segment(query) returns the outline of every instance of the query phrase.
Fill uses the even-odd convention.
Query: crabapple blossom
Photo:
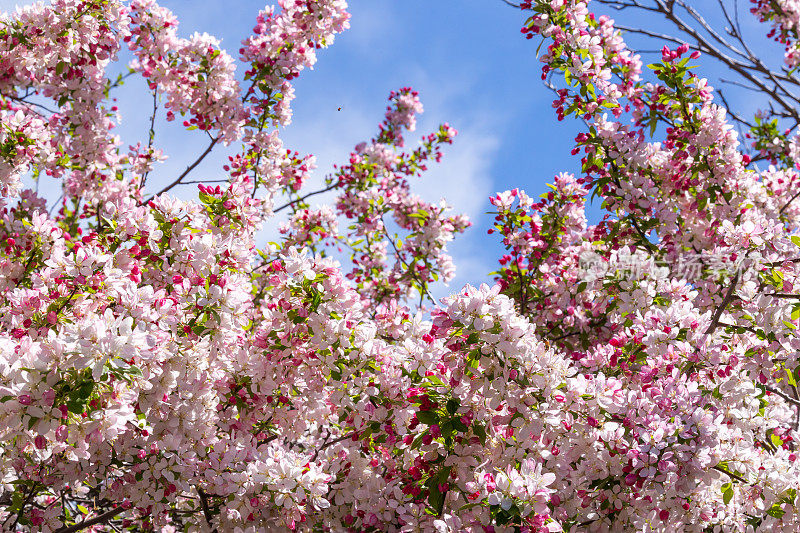
[[[754,5],[750,10],[763,22],[770,22],[772,27],[767,36],[785,45],[785,63],[793,68],[800,64],[800,50],[798,50],[798,29],[800,29],[800,5],[794,0],[780,0],[776,1],[750,0]]]
[[[489,198],[502,254],[494,285],[467,286],[436,302],[430,295],[434,283],[452,281],[455,267],[446,247],[471,224],[442,202],[427,202],[413,192],[413,182],[442,157],[457,132],[446,123],[414,144],[408,139],[423,108],[418,92],[406,87],[393,92],[375,137],[357,144],[319,190],[307,190],[315,157],[285,147],[278,127],[290,121],[294,81],[350,23],[344,0],[285,0],[259,13],[236,58],[206,34],[182,37],[174,15],[154,1],[59,0],[4,15],[0,38],[0,517],[3,531],[414,531],[523,532],[592,531],[796,531],[800,526],[798,453],[800,329],[797,138],[780,132],[770,116],[760,116],[744,147],[708,82],[690,71],[688,46],[662,49],[660,62],[646,68],[608,16],[596,17],[581,0],[525,1],[525,37],[543,39],[542,73],[565,76],[553,105],[558,120],[574,114],[588,125],[575,139],[581,174],[560,173],[541,197],[514,188]],[[112,131],[119,119],[111,94],[123,80],[105,73],[124,45],[133,55],[131,75],[141,76],[168,118],[209,135],[208,148],[160,192],[146,183],[166,156],[153,137],[124,149]],[[218,179],[201,182],[191,200],[173,191],[219,143],[235,146]],[[791,2],[756,2],[755,14],[773,23],[787,44],[796,39]],[[38,194],[21,186],[23,176],[44,174],[63,179],[63,199],[53,215]],[[276,243],[258,244],[263,222],[285,210]],[[588,223],[586,203],[598,196],[606,213],[597,224]],[[763,171],[752,165],[748,150],[772,163]],[[310,205],[309,199],[327,192],[331,205]]]

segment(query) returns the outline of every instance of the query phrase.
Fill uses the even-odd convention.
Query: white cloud
[[[443,197],[453,208],[453,212],[467,214],[474,225],[459,236],[449,247],[456,266],[456,277],[450,283],[450,288],[436,291],[438,296],[444,296],[468,283],[475,284],[487,280],[486,274],[494,268],[495,258],[485,252],[485,234],[481,231],[488,207],[488,197],[492,191],[491,166],[499,147],[499,139],[490,133],[490,129],[478,126],[470,128],[465,128],[465,132],[456,137],[454,145],[450,147],[441,163],[425,174],[420,182],[415,183],[415,189],[425,200],[434,201]]]
[[[448,119],[459,131],[452,145],[444,147],[444,156],[440,164],[431,162],[422,177],[411,179],[412,190],[429,202],[438,202],[443,197],[453,209],[453,213],[463,213],[470,217],[474,226],[451,243],[450,250],[457,268],[456,277],[448,287],[440,285],[435,288],[434,295],[441,298],[468,283],[476,284],[488,280],[487,273],[494,268],[494,257],[485,253],[485,237],[479,229],[488,209],[488,196],[493,192],[492,165],[500,146],[500,140],[496,133],[497,126],[491,118],[459,113],[454,109],[445,109],[450,99],[447,93],[457,89],[458,83],[448,87],[440,87],[441,91],[426,91],[421,96],[428,112],[421,116],[416,131],[406,134],[406,150],[415,149],[420,137],[437,129],[439,123]],[[345,99],[334,93],[320,92],[297,103],[295,122],[281,135],[287,147],[316,155],[318,167],[313,178],[304,190],[312,191],[322,187],[324,176],[332,172],[334,164],[346,162],[349,154],[357,143],[368,140],[375,135],[382,114],[375,114],[376,103]],[[261,243],[277,238],[277,225],[286,217],[279,216],[267,221],[259,237]],[[312,198],[311,205],[321,205],[332,201],[336,194],[332,192]]]
[[[486,209],[487,201],[492,186],[491,164],[499,146],[499,139],[487,128],[474,124],[462,129],[452,145],[445,148],[445,154],[440,164],[431,164],[421,179],[412,181],[412,189],[427,201],[437,201],[443,197],[456,212],[467,214],[471,219],[478,219]]]
[[[423,177],[411,179],[412,190],[433,203],[444,197],[454,212],[467,214],[476,226],[480,226],[487,208],[488,195],[493,191],[492,166],[499,149],[500,139],[498,131],[507,119],[489,115],[485,102],[469,101],[478,73],[457,64],[448,64],[446,71],[429,71],[421,63],[404,61],[395,65],[393,81],[378,81],[378,85],[409,82],[419,89],[426,111],[420,118],[417,131],[407,134],[407,149],[414,149],[420,136],[436,130],[439,123],[446,121],[460,131],[453,145],[445,147],[441,164],[431,163]],[[318,167],[305,190],[312,191],[321,187],[325,175],[333,172],[333,164],[346,162],[354,145],[374,137],[386,103],[380,95],[398,86],[375,87],[375,82],[368,82],[371,72],[358,72],[366,84],[359,87],[323,71],[308,71],[299,83],[293,124],[281,134],[287,148],[316,155]],[[188,136],[174,124],[168,125],[160,122],[156,142],[170,158],[154,171],[149,183],[151,190],[156,190],[180,172],[205,145],[205,140],[198,136]],[[387,15],[392,6],[390,2],[381,2],[370,9],[359,9],[352,29],[342,37],[341,46],[359,51],[361,57],[384,53],[374,44],[382,38],[392,40],[392,34],[398,32]],[[486,255],[483,231],[472,228],[450,245],[457,267],[457,278],[450,284],[454,290],[467,282],[478,283],[493,267],[493,257]],[[142,98],[143,84],[132,82],[119,91],[123,122],[117,132],[124,137],[123,147],[131,141],[144,138],[150,113],[149,100]],[[218,176],[228,150],[220,148],[192,173],[192,179],[214,178]],[[198,26],[221,23],[216,16],[207,17],[183,13],[182,33],[190,32]],[[259,238],[260,243],[277,238],[277,224],[286,217],[278,216],[268,221]],[[13,10],[17,4],[33,3],[16,0],[0,0],[0,10]],[[194,197],[195,187],[183,187],[172,191],[183,197]],[[312,205],[333,201],[333,193],[313,197]],[[179,10],[180,4],[163,0],[163,5]],[[225,41],[235,51],[236,35]],[[220,26],[220,31],[231,25],[226,22]],[[443,295],[451,291],[446,289],[436,294]]]

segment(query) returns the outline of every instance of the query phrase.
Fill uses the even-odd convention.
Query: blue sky
[[[551,106],[552,95],[542,86],[534,46],[519,33],[524,17],[498,0],[357,0],[350,2],[351,26],[331,47],[321,52],[313,71],[304,72],[297,81],[293,122],[282,136],[289,147],[317,155],[319,180],[336,163],[344,161],[354,145],[371,137],[383,115],[389,91],[409,84],[419,91],[425,110],[419,121],[416,134],[431,132],[442,122],[448,122],[460,131],[453,146],[447,148],[444,160],[414,184],[416,191],[432,201],[444,196],[457,212],[467,213],[475,225],[450,246],[458,269],[450,288],[485,281],[502,249],[485,231],[490,225],[488,195],[518,186],[539,193],[558,170],[577,170],[577,161],[569,155],[578,124],[556,122]],[[260,2],[245,0],[238,3],[207,2],[208,10],[185,1],[165,2],[178,16],[184,30],[195,29],[223,37],[223,44],[234,51],[251,27]]]
[[[454,145],[446,150],[445,159],[413,185],[418,193],[432,201],[444,196],[457,211],[468,214],[475,225],[451,246],[459,272],[450,289],[487,280],[501,250],[495,239],[485,234],[490,224],[488,195],[517,186],[537,196],[558,171],[578,172],[580,160],[569,153],[581,124],[571,120],[558,123],[551,107],[552,95],[540,82],[540,63],[535,56],[537,40],[526,41],[519,31],[525,17],[499,0],[351,0],[351,29],[338,36],[333,46],[320,52],[314,71],[306,71],[295,82],[294,120],[282,136],[287,147],[318,156],[318,183],[336,162],[344,162],[354,145],[373,136],[391,90],[410,85],[419,91],[425,109],[415,133],[422,134],[434,130],[440,122],[448,122],[460,131]],[[264,0],[162,0],[178,17],[183,37],[195,31],[207,32],[222,39],[222,45],[235,57],[241,40],[249,33]],[[151,184],[167,183],[203,150],[208,140],[198,132],[186,132],[177,124],[159,123],[156,141],[170,159],[153,173]],[[118,132],[127,144],[145,140],[152,103],[141,79],[131,81],[118,93],[123,120]],[[226,153],[223,149],[194,171],[192,179],[215,179]],[[12,8],[18,1],[0,0],[0,9]],[[184,187],[181,196],[195,195],[194,187]],[[275,224],[269,225],[263,237],[274,231]],[[599,211],[591,208],[590,218],[596,219]],[[443,295],[450,291],[441,289],[436,294]]]

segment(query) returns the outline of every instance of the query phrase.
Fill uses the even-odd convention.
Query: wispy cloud
[[[353,3],[352,29],[338,37],[333,47],[319,52],[319,61],[313,71],[306,71],[297,82],[293,124],[280,133],[287,148],[316,155],[318,167],[307,190],[318,188],[335,164],[345,162],[354,146],[373,137],[382,118],[389,91],[409,84],[419,90],[425,109],[416,131],[407,135],[407,147],[413,150],[419,137],[437,129],[439,124],[446,121],[460,131],[453,145],[446,147],[442,164],[432,164],[422,178],[412,180],[412,189],[430,202],[445,198],[455,213],[466,213],[476,225],[450,245],[458,270],[451,287],[482,281],[493,267],[493,254],[486,253],[487,198],[495,189],[506,187],[496,184],[497,158],[510,115],[498,112],[497,100],[480,87],[493,67],[472,53],[459,54],[451,48],[452,36],[434,32],[429,43],[421,38],[422,26],[431,26],[423,20],[409,26],[416,18],[415,9],[384,0],[367,3]],[[237,7],[209,0],[192,3],[162,0],[161,4],[174,10],[181,22],[181,36],[204,30],[223,38],[223,46],[235,56],[240,38],[249,32],[256,13],[268,0],[237,3]],[[158,121],[156,142],[170,158],[153,172],[149,184],[154,191],[180,173],[205,146],[203,137],[186,134],[178,124],[166,124],[161,116]],[[123,139],[123,146],[146,138],[151,104],[141,80],[133,80],[118,92],[123,119],[117,132]],[[230,149],[219,149],[192,174],[193,179],[212,179],[222,175],[221,167]],[[281,216],[268,221],[258,241],[275,240]],[[183,198],[195,197],[195,187],[185,187],[171,190]],[[0,10],[14,9],[17,3],[33,3],[15,0],[0,0]],[[333,194],[316,196],[312,205],[333,201]],[[436,296],[446,295],[451,289],[436,289]]]
[[[430,202],[443,198],[452,206],[454,212],[466,214],[474,225],[456,239],[449,247],[456,266],[456,278],[450,282],[450,288],[442,287],[435,291],[437,296],[443,296],[467,283],[476,284],[486,280],[486,274],[494,268],[494,257],[486,252],[485,233],[488,199],[494,184],[492,177],[492,164],[500,146],[500,140],[488,130],[476,124],[462,130],[440,164],[435,166],[414,184],[415,191]]]

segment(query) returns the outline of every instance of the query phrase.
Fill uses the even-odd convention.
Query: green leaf
[[[732,500],[734,493],[731,483],[727,483],[722,486],[723,501],[726,505]]]
[[[446,466],[439,472],[437,477],[440,484],[446,483],[448,481],[452,468],[452,466]]]
[[[451,423],[454,429],[460,432],[467,432],[468,430],[468,426],[461,421],[461,419],[456,417],[456,418],[451,419]]]
[[[421,445],[424,434],[419,434],[413,441],[411,445],[411,449],[415,449],[419,447]]]
[[[418,420],[422,423],[430,426],[439,422],[439,417],[435,412],[431,411],[419,411],[416,415]]]
[[[457,411],[460,405],[460,401],[454,398],[448,400],[446,406],[447,409],[450,414],[455,414]]]
[[[466,504],[462,506],[458,509],[458,512],[460,512],[471,509],[475,507],[483,504],[483,502],[479,501],[477,502],[471,502]]]
[[[800,236],[796,235],[792,235],[791,238],[792,243],[800,247]]]
[[[93,391],[94,387],[94,382],[90,381],[86,381],[81,383],[77,390],[75,391],[77,398],[84,399],[88,399],[91,395]]]
[[[473,433],[481,440],[481,444],[485,446],[486,442],[487,435],[484,427],[480,424],[473,424]]]
[[[439,386],[445,386],[445,383],[437,376],[428,376],[427,379],[432,385]]]
[[[444,501],[444,496],[439,490],[438,485],[436,482],[436,478],[431,478],[428,483],[429,493],[428,502],[430,506],[437,514],[443,505]]]
[[[451,437],[453,430],[453,425],[452,423],[448,421],[443,423],[440,428],[442,435],[446,437]]]
[[[785,513],[785,512],[781,507],[780,503],[775,503],[767,512],[767,514],[772,517],[780,519]]]
[[[788,377],[788,383],[792,386],[797,386],[797,381],[793,372],[789,369],[785,369],[786,372]]]

